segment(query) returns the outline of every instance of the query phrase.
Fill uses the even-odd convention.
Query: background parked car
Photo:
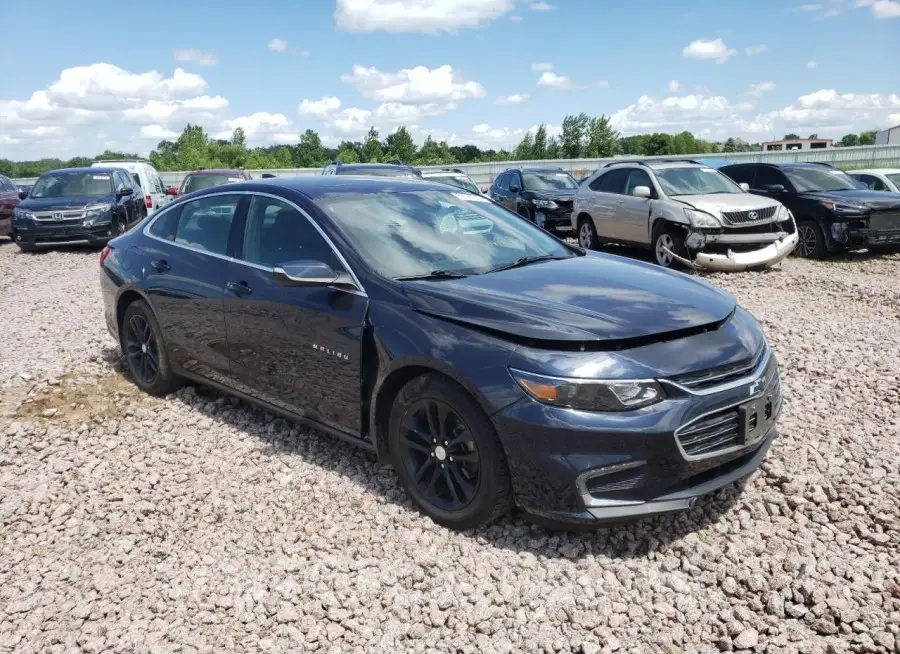
[[[251,176],[242,169],[202,169],[188,173],[182,181],[180,188],[170,187],[166,192],[171,196],[176,197],[199,190],[236,182],[250,180]]]
[[[571,175],[559,168],[512,168],[504,171],[496,177],[489,191],[490,198],[541,227],[559,235],[567,236],[572,233],[571,214],[578,183]]]
[[[409,178],[421,178],[422,174],[420,170],[412,166],[402,164],[382,163],[342,163],[338,159],[323,168],[321,175],[360,175]]]
[[[21,200],[21,191],[14,185],[10,179],[0,174],[0,236],[10,236],[12,232],[12,219],[14,210],[19,204]]]
[[[446,168],[441,170],[435,170],[423,171],[421,174],[424,179],[443,183],[477,194],[483,194],[478,187],[463,171],[459,169]]]
[[[799,233],[799,241],[796,251],[801,257],[822,258],[838,249],[867,247],[873,251],[893,251],[900,248],[900,195],[869,190],[862,184],[841,170],[827,164],[813,163],[755,163],[724,166],[720,170],[737,182],[748,184],[753,193],[776,199],[786,205],[794,215]]]
[[[38,246],[82,243],[101,244],[118,235],[124,234],[131,225],[143,219],[148,214],[141,191],[127,170],[120,168],[89,167],[62,169],[46,172],[40,176],[27,199],[20,202],[13,215],[13,239],[23,251],[32,251]]]
[[[871,190],[885,192],[900,193],[900,169],[894,168],[881,168],[879,169],[865,169],[849,171],[848,174]]]
[[[93,163],[91,167],[115,167],[127,170],[141,190],[147,211],[147,215],[151,215],[157,210],[172,201],[172,197],[167,194],[166,189],[155,167],[146,160],[124,160],[101,160]]]
[[[576,196],[573,220],[581,247],[596,249],[603,241],[651,249],[657,264],[666,267],[681,265],[720,271],[734,271],[771,266],[788,256],[797,244],[796,228],[787,209],[779,202],[754,196],[714,169],[694,161],[678,160],[638,160],[612,163],[594,173],[592,177],[580,185]]]

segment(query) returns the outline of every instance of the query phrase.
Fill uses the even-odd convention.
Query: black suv
[[[838,168],[822,163],[754,163],[723,166],[720,170],[738,183],[748,183],[752,193],[771,197],[783,203],[794,215],[800,237],[796,252],[802,257],[821,258],[838,249],[867,248],[871,251],[900,251],[900,194],[871,191]]]
[[[323,168],[322,175],[358,175],[408,178],[421,179],[422,175],[418,169],[411,166],[397,163],[343,163],[338,159]]]
[[[571,220],[575,194],[578,188],[578,182],[569,174],[560,168],[547,167],[545,168],[512,168],[504,171],[496,177],[489,191],[490,197],[498,203],[549,231],[559,235],[570,235],[573,231]]]

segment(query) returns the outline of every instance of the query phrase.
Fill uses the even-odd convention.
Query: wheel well
[[[687,233],[688,229],[686,225],[670,221],[663,217],[658,217],[652,220],[651,243],[660,231],[669,227],[673,227],[681,229]]]
[[[129,290],[122,293],[117,302],[116,311],[116,323],[121,340],[122,323],[125,312],[130,304],[137,300],[143,299],[141,295],[135,291]]]
[[[456,383],[451,377],[431,368],[424,366],[408,366],[391,372],[381,386],[375,399],[374,431],[375,443],[379,457],[385,461],[388,453],[388,439],[387,430],[391,409],[395,399],[403,387],[412,380],[424,375],[438,375],[446,378]]]
[[[591,220],[591,216],[585,212],[580,212],[577,217],[576,221],[578,225],[585,221]]]

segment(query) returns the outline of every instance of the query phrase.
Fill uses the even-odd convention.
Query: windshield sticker
[[[95,180],[109,180],[109,176],[107,175],[92,175],[92,179]]]
[[[828,171],[833,175],[838,177],[842,177],[846,174],[843,171],[839,170],[831,170],[833,171]]]
[[[700,169],[704,172],[708,172],[713,173],[711,172],[716,172],[716,170],[712,168],[702,168]]]
[[[490,201],[486,198],[478,195],[465,193],[453,193],[451,194],[461,200],[472,202],[488,202]]]
[[[228,182],[236,182],[243,181],[242,178],[238,177],[229,177],[228,180]]]

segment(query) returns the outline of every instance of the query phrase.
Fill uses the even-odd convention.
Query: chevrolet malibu
[[[777,362],[757,322],[729,296],[702,281],[652,265],[570,246],[480,195],[421,180],[348,176],[312,176],[251,181],[198,192],[171,204],[107,246],[101,254],[101,282],[107,326],[123,350],[136,385],[155,396],[172,393],[185,380],[207,384],[372,451],[395,470],[414,505],[438,523],[464,530],[492,522],[516,505],[545,523],[583,526],[691,508],[697,498],[755,472],[773,442],[782,400]]]

